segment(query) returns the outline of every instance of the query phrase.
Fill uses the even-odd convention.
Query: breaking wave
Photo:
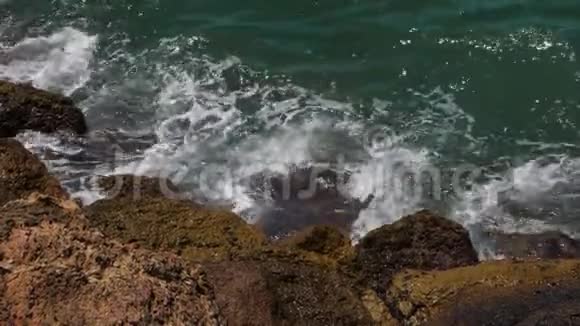
[[[487,138],[474,136],[475,118],[464,111],[449,88],[439,86],[417,89],[408,88],[397,95],[397,100],[375,98],[370,101],[353,99],[330,92],[316,91],[298,86],[287,76],[254,71],[235,56],[218,61],[200,51],[207,41],[200,37],[181,37],[162,39],[156,45],[132,52],[123,50],[127,40],[120,34],[107,41],[107,47],[99,48],[99,37],[66,27],[50,35],[24,39],[14,44],[0,46],[0,78],[32,83],[38,87],[68,94],[80,93],[81,104],[93,131],[85,138],[73,138],[25,133],[18,138],[40,155],[76,196],[89,204],[102,196],[85,182],[86,177],[98,174],[132,173],[168,177],[191,191],[196,198],[230,207],[252,222],[257,219],[256,202],[246,181],[255,174],[267,172],[287,173],[292,165],[339,164],[350,174],[348,189],[350,196],[363,200],[370,195],[375,196],[369,207],[362,211],[353,226],[353,238],[358,239],[371,230],[423,208],[441,209],[475,233],[481,228],[497,228],[504,231],[535,232],[550,229],[569,230],[573,235],[573,215],[560,206],[565,198],[574,198],[580,187],[576,173],[579,162],[573,158],[563,156],[532,159],[499,172],[484,167],[483,180],[473,181],[459,197],[443,202],[430,201],[409,191],[407,181],[399,171],[405,171],[416,174],[436,166],[440,168],[469,161],[469,155],[461,160],[450,158],[449,152],[464,152],[478,158],[485,151]],[[534,43],[540,51],[553,48],[544,38]],[[98,52],[98,64],[92,64]],[[402,105],[412,110],[399,110]]]

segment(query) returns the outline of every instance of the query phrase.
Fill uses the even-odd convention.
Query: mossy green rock
[[[202,261],[209,260],[219,260],[233,257],[257,250],[265,244],[265,237],[235,214],[227,211],[208,209],[194,203],[164,198],[146,198],[135,200],[129,197],[116,197],[118,198],[101,200],[89,206],[86,210],[91,225],[101,230],[105,235],[119,239],[125,242],[135,242],[151,249],[173,250],[179,253],[185,258]]]
[[[30,130],[51,133],[62,130],[70,131],[78,134],[82,134],[86,132],[87,128],[84,116],[81,110],[76,107],[70,98],[60,95],[37,89],[28,84],[18,84],[0,80],[0,137],[13,137],[21,131]]]

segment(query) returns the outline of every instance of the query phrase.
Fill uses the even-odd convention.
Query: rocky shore
[[[179,189],[167,180],[128,175],[101,178],[99,183],[109,196],[86,207],[72,200],[40,160],[12,138],[0,138],[0,323],[8,325],[335,325],[580,325],[580,262],[577,241],[556,233],[540,235],[514,235],[496,234],[492,236],[507,258],[502,261],[480,262],[467,231],[457,223],[427,211],[421,211],[375,230],[353,245],[347,233],[348,224],[332,223],[332,214],[322,213],[321,225],[309,226],[300,221],[288,237],[273,241],[270,223],[249,224],[230,211],[205,206],[179,194]],[[78,111],[69,100],[22,85],[1,82],[0,87],[0,136],[10,137],[21,130],[86,132],[86,124],[78,119]],[[327,192],[322,195],[325,207],[332,206]],[[21,120],[45,116],[37,124]],[[122,186],[114,191],[107,191],[120,180]],[[22,101],[23,92],[30,92],[32,97]],[[167,188],[176,196],[167,197]]]

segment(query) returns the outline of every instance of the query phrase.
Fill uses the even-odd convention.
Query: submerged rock
[[[41,161],[28,151],[17,141],[10,139],[0,139],[0,206],[14,199],[20,199],[28,197],[31,193],[36,192],[47,194],[57,197],[67,197],[66,193],[62,188],[59,182],[54,177],[50,176],[46,167]]]
[[[426,211],[422,211],[413,215],[407,216],[390,225],[386,225],[367,234],[356,247],[356,256],[352,264],[353,270],[361,275],[361,281],[376,291],[381,298],[385,299],[385,293],[389,286],[392,276],[403,269],[442,270],[462,266],[472,265],[478,263],[478,256],[470,240],[468,232],[460,225],[452,221]]]
[[[28,130],[32,130],[47,133],[52,133],[58,131],[70,131],[79,134],[84,134],[87,130],[85,119],[82,111],[75,106],[71,99],[64,96],[37,89],[28,84],[18,84],[0,80],[0,137],[13,137],[21,131]]]
[[[554,224],[574,224],[580,210],[580,179],[578,175],[572,174],[566,178],[566,181],[557,182],[547,189],[535,189],[529,192],[515,188],[508,189],[498,194],[498,204],[507,213],[517,220],[523,220],[530,219],[534,220],[547,221]]]
[[[550,261],[520,262],[493,262],[472,266],[437,272],[428,272],[410,271],[399,274],[394,278],[387,297],[396,317],[405,325],[549,325],[580,325],[580,260],[555,260]]]
[[[536,234],[530,234],[491,232],[487,234],[496,255],[502,256],[509,259],[547,259],[580,258],[580,242],[562,233],[555,231]]]
[[[288,175],[275,174],[271,175],[265,174],[254,176],[252,182],[252,187],[255,191],[257,199],[262,200],[263,208],[260,212],[257,224],[266,234],[272,237],[282,237],[294,232],[316,225],[332,225],[348,232],[352,224],[357,218],[360,211],[367,207],[371,197],[365,203],[355,198],[350,198],[343,189],[348,181],[348,175],[325,168],[305,167],[299,167],[293,166]]]
[[[7,324],[59,324],[82,325],[154,324],[195,325],[220,325],[218,311],[213,298],[213,292],[199,266],[184,263],[181,259],[169,254],[155,253],[105,239],[101,234],[86,227],[86,222],[73,203],[45,196],[11,202],[0,209],[0,220],[14,220],[13,226],[0,241],[0,321]]]

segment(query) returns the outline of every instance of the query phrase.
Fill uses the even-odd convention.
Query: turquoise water
[[[492,219],[494,224],[510,230],[556,228],[575,234],[574,213],[555,213],[560,219],[531,218],[529,223],[486,198],[504,188],[516,188],[519,202],[537,203],[548,190],[575,189],[580,115],[580,3],[576,1],[502,0],[370,1],[260,1],[74,1],[0,0],[0,33],[4,51],[0,77],[33,82],[37,86],[71,94],[85,111],[94,134],[105,131],[126,147],[122,162],[111,163],[106,149],[88,151],[85,140],[65,140],[30,134],[21,137],[40,154],[49,149],[65,155],[66,159],[45,159],[72,188],[79,188],[78,179],[96,170],[103,173],[125,171],[155,173],[163,168],[196,186],[195,178],[202,166],[226,166],[236,175],[283,169],[291,163],[335,160],[338,154],[346,157],[348,167],[357,177],[352,192],[357,195],[377,191],[364,186],[374,179],[368,170],[376,165],[387,169],[397,162],[410,165],[430,164],[451,169],[466,162],[480,167],[486,172],[467,194],[448,201],[448,212],[467,224]],[[378,201],[357,223],[363,233],[423,204],[407,199]],[[240,191],[230,197],[241,212],[253,205]],[[223,200],[225,187],[209,196]],[[383,135],[378,149],[374,147],[377,131]]]

